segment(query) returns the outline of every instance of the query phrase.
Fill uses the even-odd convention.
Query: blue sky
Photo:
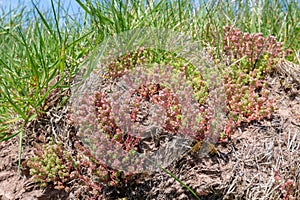
[[[51,8],[51,0],[0,0],[0,10],[1,8],[6,10],[10,8],[14,9],[21,5],[21,6],[25,6],[32,7],[32,1],[36,3],[37,3],[39,9],[46,11],[46,10]],[[65,9],[69,11],[69,14],[76,14],[81,11],[80,8],[80,7],[76,2],[75,0],[60,0],[61,4]],[[57,0],[53,0],[55,4],[59,1]]]
[[[14,10],[21,7],[21,8],[25,7],[31,10],[33,7],[32,1],[36,4],[40,11],[44,12],[48,11],[52,9],[51,4],[51,0],[0,0],[0,16],[2,11],[4,11],[4,13],[9,13],[10,9]],[[61,12],[61,16],[59,22],[60,25],[64,26],[66,21],[64,19],[66,18],[63,16],[69,15],[74,16],[74,18],[77,22],[82,23],[83,17],[81,17],[83,13],[83,11],[79,5],[75,0],[60,0],[61,6],[60,8],[62,8],[68,12]],[[55,7],[56,8],[57,8],[57,4],[59,0],[53,0]]]

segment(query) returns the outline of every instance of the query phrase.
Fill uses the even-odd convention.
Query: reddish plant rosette
[[[74,113],[74,118],[79,128],[79,134],[84,144],[90,149],[94,156],[112,168],[128,172],[137,172],[153,170],[158,170],[157,165],[166,167],[190,148],[191,140],[208,140],[213,143],[219,139],[220,133],[223,129],[226,104],[219,71],[211,63],[200,48],[198,44],[181,33],[176,33],[168,30],[142,29],[127,32],[107,39],[84,65],[85,73],[82,81],[78,86],[73,88],[73,94],[72,98]],[[149,59],[151,55],[144,53],[151,49],[162,49],[187,62],[176,66],[166,63],[156,63],[154,58]],[[205,102],[200,102],[195,99],[194,90],[199,82],[187,76],[194,73],[198,70],[202,80],[206,82],[209,93]],[[192,71],[186,66],[193,66]],[[152,146],[148,144],[152,141]]]

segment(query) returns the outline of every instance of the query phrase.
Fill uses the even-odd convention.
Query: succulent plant
[[[34,176],[34,181],[39,182],[42,187],[45,187],[47,184],[52,183],[56,189],[63,189],[67,191],[69,190],[68,183],[71,178],[71,173],[74,169],[73,165],[74,161],[71,155],[66,151],[61,143],[55,143],[51,141],[46,144],[41,145],[35,142],[35,156],[28,161],[28,165],[30,169],[30,175]]]

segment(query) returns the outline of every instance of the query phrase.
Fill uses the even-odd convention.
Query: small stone
[[[183,193],[182,195],[181,193],[180,197],[179,195],[177,199],[180,200],[187,200],[188,199],[187,195]]]

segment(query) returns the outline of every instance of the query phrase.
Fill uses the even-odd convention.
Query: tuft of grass
[[[20,158],[21,156],[22,148],[23,128],[38,115],[44,113],[45,109],[44,103],[48,95],[56,88],[64,89],[69,88],[71,79],[75,74],[79,64],[67,62],[69,58],[80,59],[87,50],[83,41],[89,34],[85,31],[74,30],[71,25],[65,26],[61,26],[60,21],[61,11],[59,2],[56,6],[53,0],[51,2],[52,10],[43,13],[34,3],[33,9],[27,10],[23,7],[21,11],[15,10],[10,11],[7,15],[10,19],[2,18],[3,25],[0,29],[0,42],[1,46],[0,55],[0,72],[1,82],[0,86],[1,122],[1,128],[0,141],[7,140],[19,134],[20,142]],[[73,26],[81,26],[73,21]],[[13,127],[17,125],[21,126]]]

